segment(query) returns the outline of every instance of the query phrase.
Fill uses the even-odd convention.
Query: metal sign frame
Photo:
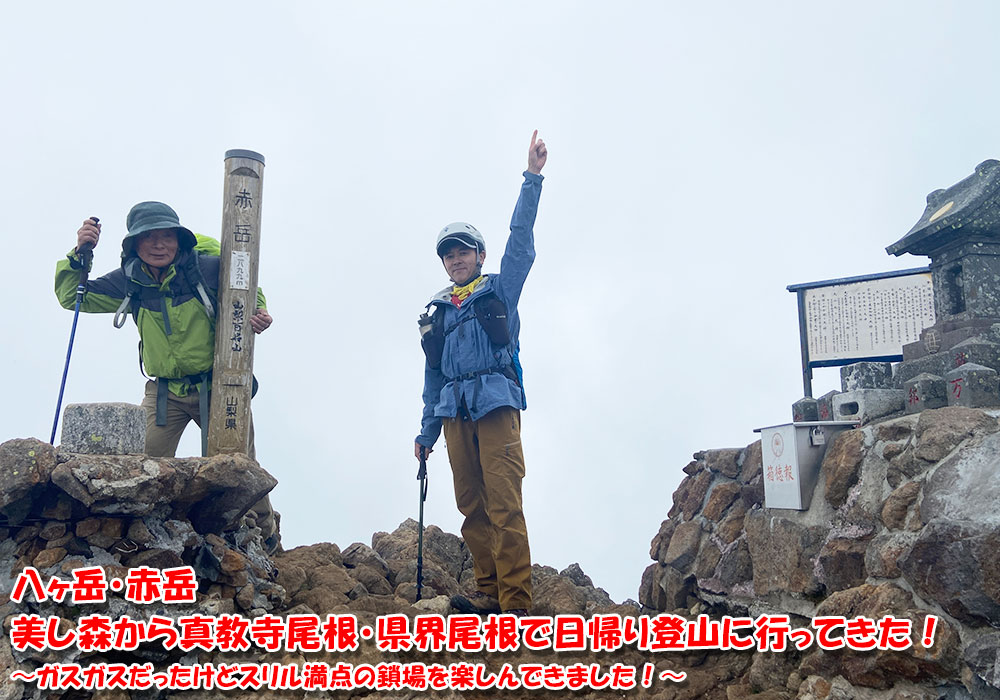
[[[796,293],[797,297],[804,392],[805,397],[812,397],[812,369],[816,367],[829,367],[842,366],[864,361],[883,362],[895,362],[903,359],[902,354],[885,355],[814,361],[810,359],[808,336],[806,304],[806,291],[826,287],[840,286],[892,278],[928,274],[932,268],[926,267],[917,268],[826,280],[790,285],[785,288],[790,292]]]

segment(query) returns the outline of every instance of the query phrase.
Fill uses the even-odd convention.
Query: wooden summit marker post
[[[248,453],[252,386],[254,334],[249,319],[255,313],[258,278],[262,180],[264,157],[253,151],[237,149],[225,153],[224,196],[216,336],[209,426],[206,456],[226,453]]]

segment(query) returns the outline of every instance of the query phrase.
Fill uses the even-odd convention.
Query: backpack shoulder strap
[[[503,302],[494,292],[490,291],[476,298],[473,303],[473,313],[492,343],[502,346],[510,346],[511,339],[506,306]]]
[[[130,311],[136,324],[138,325],[138,312],[139,304],[133,302],[133,298],[141,298],[142,288],[133,278],[140,261],[138,257],[131,257],[122,264],[125,280],[125,296],[114,317],[113,323],[116,328],[121,328],[125,323],[127,315]]]
[[[200,254],[197,248],[191,250],[189,258],[186,262],[184,271],[188,281],[195,289],[203,305],[207,315],[211,319],[215,319],[215,304],[217,300],[206,287],[202,273],[200,263]]]

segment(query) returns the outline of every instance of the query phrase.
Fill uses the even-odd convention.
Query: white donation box
[[[765,507],[804,510],[809,508],[813,490],[819,478],[820,467],[828,445],[838,432],[858,426],[854,421],[820,421],[816,422],[797,422],[755,429],[761,434]]]

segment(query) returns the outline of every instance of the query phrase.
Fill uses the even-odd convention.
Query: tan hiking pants
[[[465,518],[461,532],[473,557],[475,577],[478,589],[485,594],[498,598],[502,611],[531,608],[531,560],[525,520],[522,509],[521,483],[526,472],[520,438],[520,412],[510,407],[503,407],[492,411],[478,421],[465,420],[461,418],[443,419],[443,427],[453,474],[457,506]]]

